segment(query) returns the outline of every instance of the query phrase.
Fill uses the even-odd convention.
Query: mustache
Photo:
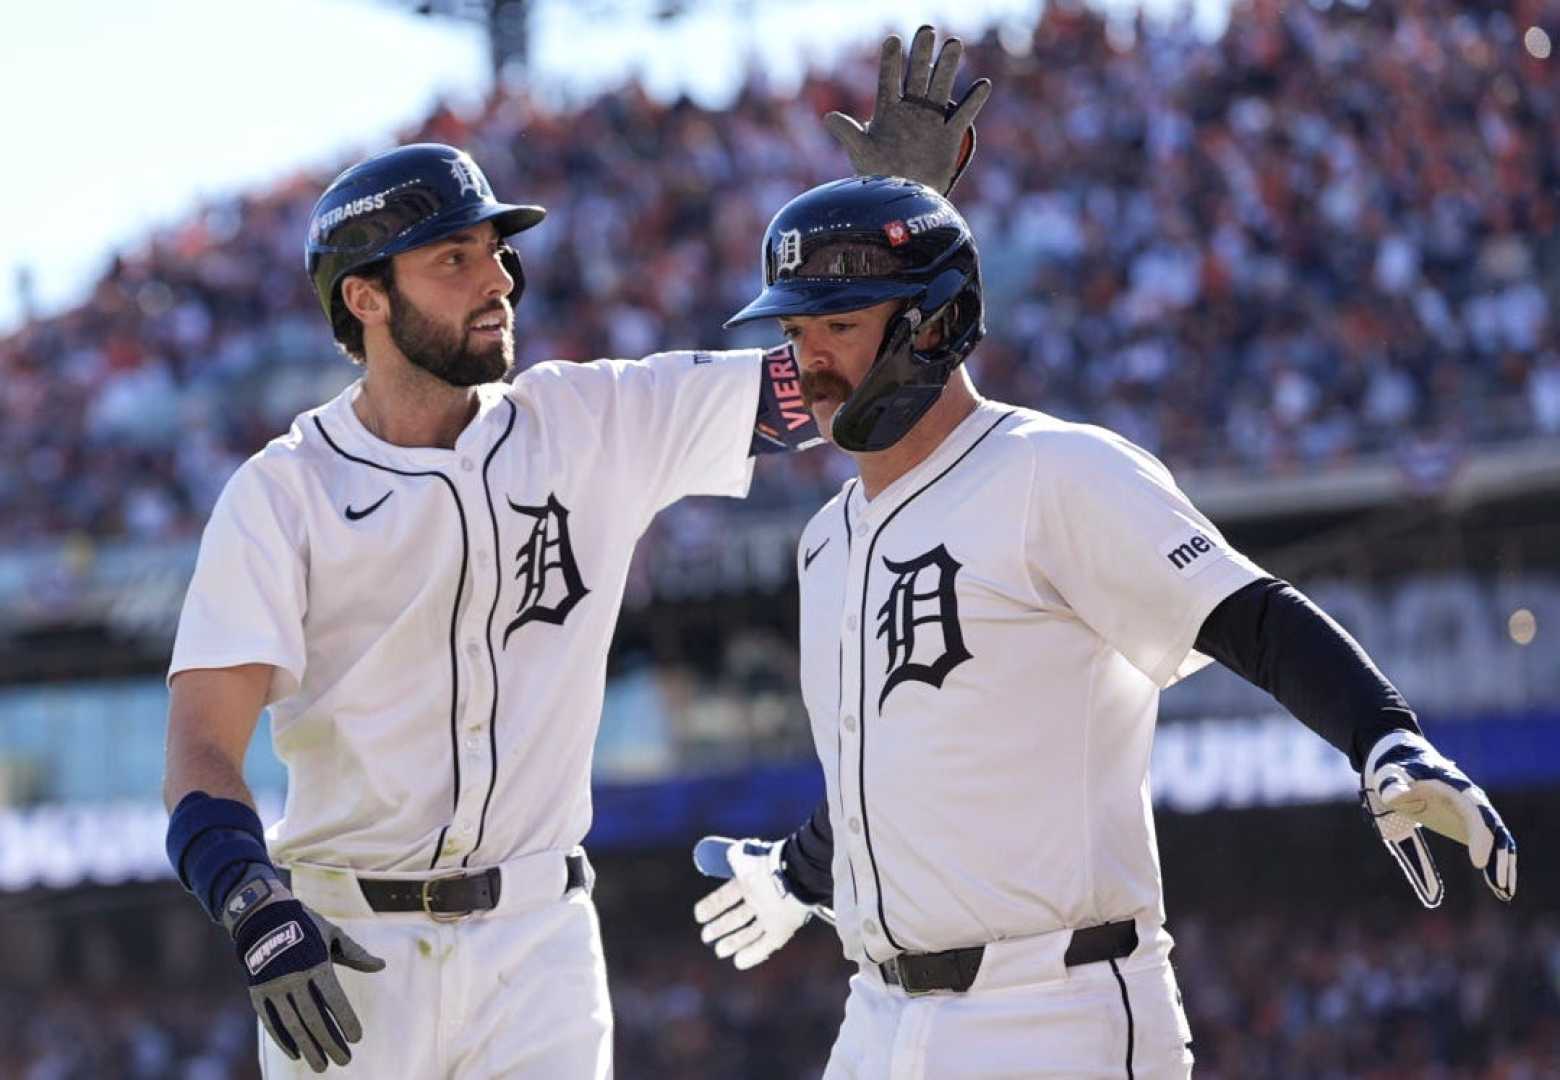
[[[800,381],[800,389],[806,406],[810,407],[818,400],[827,398],[843,403],[855,389],[844,378],[832,372],[826,371],[803,371]]]

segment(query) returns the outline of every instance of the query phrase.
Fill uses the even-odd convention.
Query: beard
[[[463,388],[496,381],[506,375],[514,364],[514,347],[512,331],[506,330],[496,342],[478,345],[471,342],[470,325],[500,310],[507,312],[507,305],[497,308],[491,307],[468,319],[463,329],[455,330],[421,310],[400,293],[391,282],[389,289],[391,308],[388,330],[392,341],[411,363],[450,385]]]

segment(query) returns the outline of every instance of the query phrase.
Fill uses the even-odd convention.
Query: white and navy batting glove
[[[792,894],[781,869],[782,843],[750,839],[729,841],[725,854],[733,877],[700,900],[694,907],[695,920],[702,925],[701,940],[712,945],[718,958],[734,957],[735,968],[744,970],[757,966],[787,942],[814,914],[811,907]]]
[[[1444,894],[1443,882],[1422,836],[1422,825],[1467,846],[1470,860],[1499,899],[1510,902],[1515,894],[1517,872],[1517,844],[1486,796],[1454,763],[1439,753],[1423,736],[1410,732],[1395,732],[1380,739],[1368,753],[1362,777],[1362,801],[1369,817],[1425,907],[1437,907]]]
[[[269,865],[254,864],[226,900],[222,917],[249,978],[251,1002],[269,1035],[291,1060],[304,1059],[315,1073],[324,1072],[330,1063],[345,1067],[351,1060],[350,1044],[360,1041],[364,1031],[333,970],[336,963],[367,974],[382,970],[386,963],[366,950],[343,931],[295,899]]]

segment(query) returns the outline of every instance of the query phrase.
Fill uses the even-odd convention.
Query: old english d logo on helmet
[[[528,229],[541,221],[546,212],[538,206],[497,202],[485,175],[466,151],[446,145],[427,143],[398,147],[369,158],[340,174],[321,196],[311,214],[306,245],[306,268],[327,318],[332,318],[341,279],[374,263],[421,246],[483,222],[492,221],[501,237]],[[524,283],[517,256],[507,253],[504,263],[517,283],[510,301],[517,300]]]
[[[881,450],[901,440],[934,403],[954,371],[984,335],[978,256],[969,228],[951,204],[932,189],[909,180],[886,177],[857,177],[821,185],[795,198],[778,212],[766,231],[763,247],[765,286],[759,295],[726,323],[727,327],[762,318],[847,312],[894,300],[904,302],[904,310],[890,322],[871,370],[831,420],[833,442],[850,451]],[[927,321],[945,316],[941,343],[924,351],[913,348],[916,331]]]
[[[449,163],[450,169],[460,187],[462,196],[468,192],[480,199],[493,200],[493,194],[485,177],[468,154],[463,151],[458,151]]]
[[[774,262],[777,275],[795,271],[801,264],[801,235],[798,229],[780,231],[775,241]]]

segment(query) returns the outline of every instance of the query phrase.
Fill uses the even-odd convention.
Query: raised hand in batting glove
[[[824,116],[825,129],[845,148],[857,175],[891,175],[919,181],[946,195],[950,193],[972,158],[975,146],[974,120],[991,93],[990,79],[977,79],[957,104],[950,97],[963,50],[962,41],[948,37],[933,63],[934,29],[924,25],[914,34],[907,71],[900,37],[891,34],[882,44],[877,101],[866,125],[839,111]]]
[[[326,1071],[328,1061],[345,1066],[351,1059],[349,1044],[362,1040],[362,1026],[333,972],[334,962],[365,973],[379,972],[386,965],[345,933],[294,898],[269,866],[254,864],[229,895],[223,909],[223,922],[232,937],[249,979],[251,1002],[270,1036],[293,1061],[302,1056],[316,1073]]]
[[[1481,872],[1494,894],[1503,901],[1512,901],[1516,888],[1517,850],[1515,841],[1486,796],[1453,762],[1440,754],[1423,736],[1410,732],[1396,732],[1379,739],[1368,754],[1362,776],[1362,802],[1384,843],[1401,867],[1424,906],[1431,909],[1440,903],[1445,889],[1422,835],[1422,825],[1467,846],[1472,865]]]
[[[758,965],[787,942],[813,915],[812,907],[793,895],[781,868],[782,844],[749,839],[726,841],[725,855],[733,877],[700,900],[694,907],[695,920],[702,925],[701,940],[712,945],[718,958],[734,957],[735,968],[745,970]],[[702,847],[725,838],[705,838]]]

